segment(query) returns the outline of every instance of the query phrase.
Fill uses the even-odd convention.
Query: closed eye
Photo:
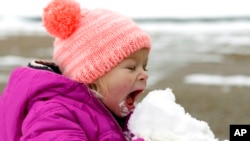
[[[136,66],[129,66],[131,67],[127,67],[127,69],[132,70],[136,70]]]

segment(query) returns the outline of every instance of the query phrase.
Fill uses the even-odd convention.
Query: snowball
[[[209,126],[207,122],[199,120],[193,117],[188,113],[186,113],[184,109],[181,105],[176,103],[174,94],[173,94],[171,89],[167,88],[164,90],[155,90],[150,92],[136,107],[128,123],[128,127],[135,136],[139,138],[144,138],[145,141],[219,141],[215,137]]]

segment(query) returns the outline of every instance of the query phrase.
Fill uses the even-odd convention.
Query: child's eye
[[[136,68],[136,66],[130,66],[126,68],[130,70],[135,70]]]

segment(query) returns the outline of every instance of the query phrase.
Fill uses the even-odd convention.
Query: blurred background
[[[176,101],[184,107],[186,111],[196,118],[207,122],[218,139],[229,139],[229,124],[250,124],[250,95],[248,95],[250,90],[250,50],[250,1],[244,0],[181,0],[78,0],[82,7],[91,9],[98,8],[107,8],[119,12],[132,18],[147,32],[151,35],[153,46],[148,67],[150,77],[147,92],[156,89],[164,89],[168,87],[172,89],[176,96]],[[33,59],[51,59],[53,48],[53,38],[46,33],[41,21],[42,10],[49,0],[0,0],[0,92],[2,92],[8,80],[9,75],[12,69],[18,66],[24,66]]]

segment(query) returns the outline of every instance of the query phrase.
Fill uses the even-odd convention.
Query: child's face
[[[112,112],[118,116],[122,117],[128,115],[134,108],[134,106],[138,97],[138,95],[142,94],[146,87],[147,79],[148,79],[148,75],[146,71],[147,62],[149,53],[148,49],[141,49],[131,55],[120,63],[114,68],[106,74],[105,75],[101,77],[101,81],[104,86],[100,88],[100,85],[96,84],[98,88],[99,86],[101,95],[103,95],[102,101]]]

